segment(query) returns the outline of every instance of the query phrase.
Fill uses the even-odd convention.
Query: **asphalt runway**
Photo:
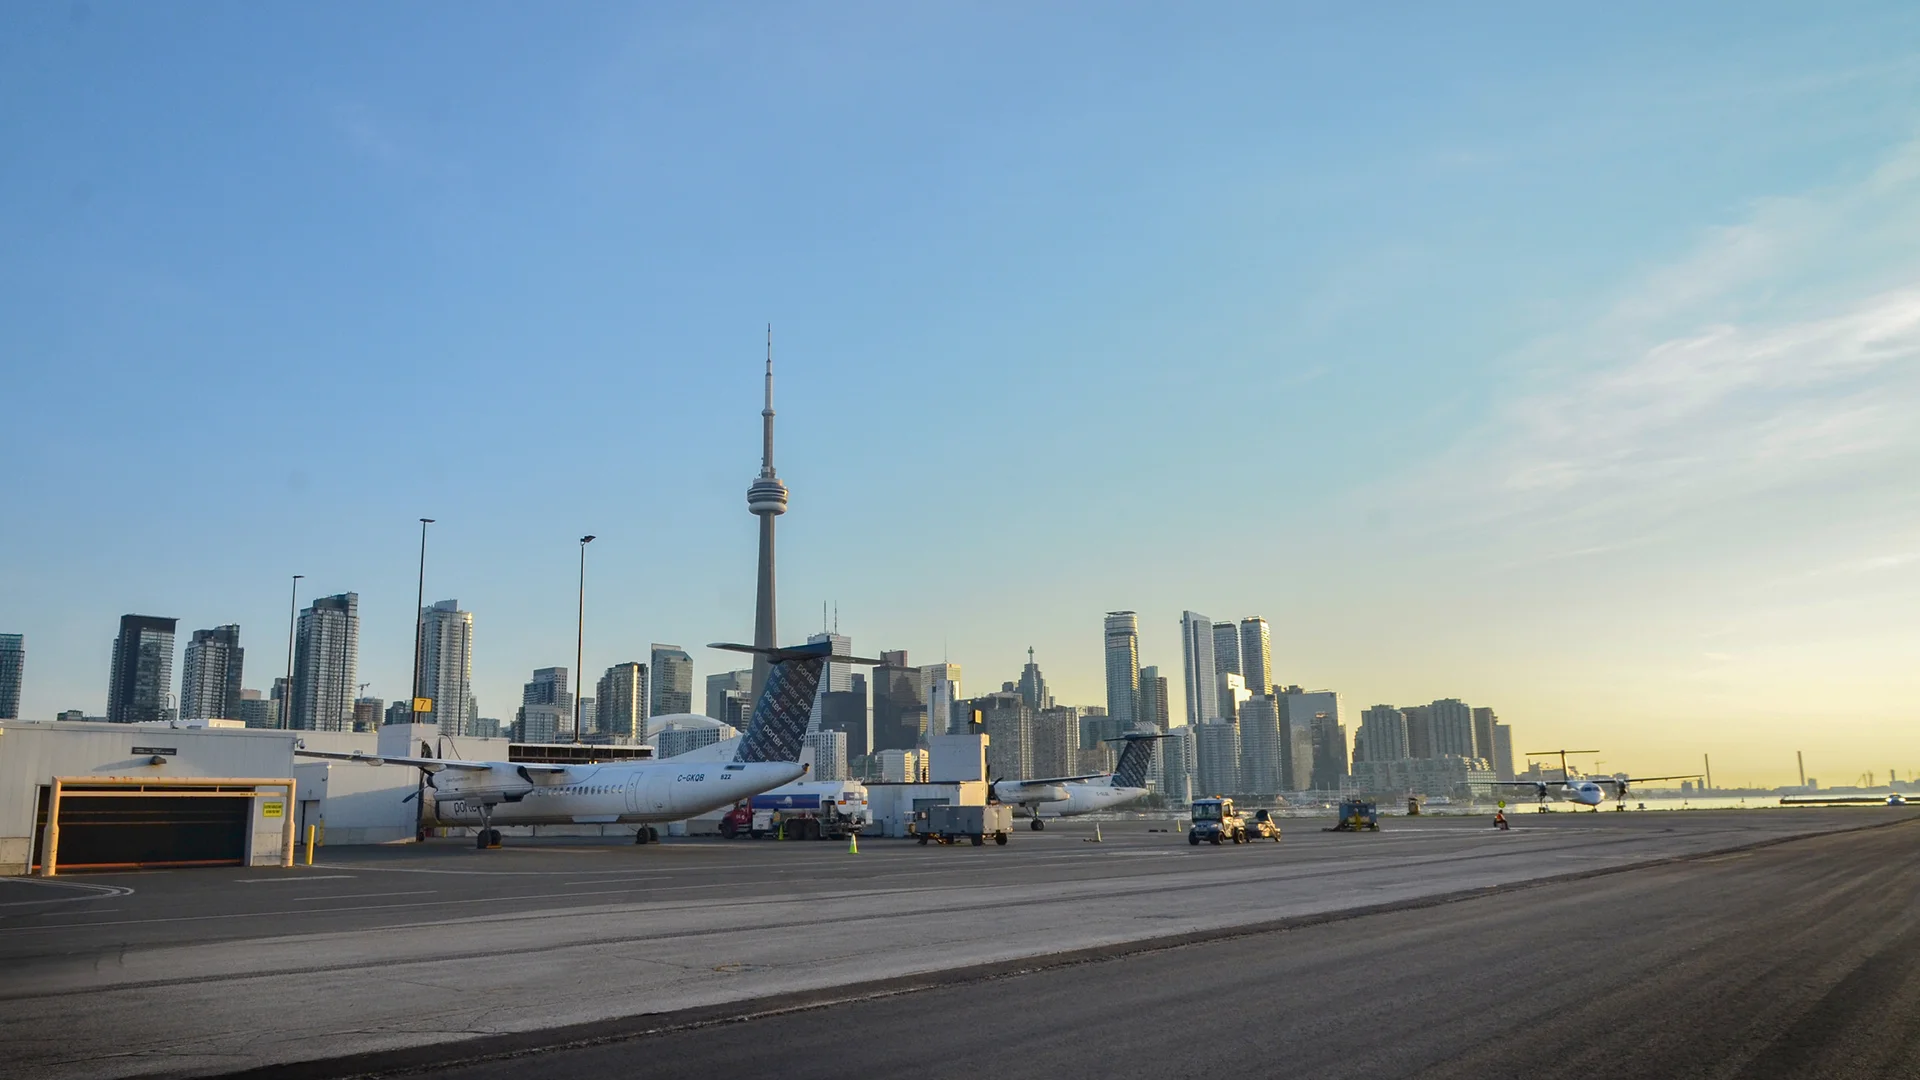
[[[437,1080],[643,1080],[654,1077],[773,1075],[802,1079],[846,1076],[1104,1076],[1537,1078],[1566,1070],[1608,1077],[1719,1078],[1908,1078],[1920,1076],[1920,829],[1905,827],[1842,834],[1469,900],[987,978],[956,972],[949,986],[727,1023],[708,1022],[655,1035],[428,1071]]]
[[[1113,1069],[1113,1047],[1131,1045],[1174,1076],[1218,1053],[1280,1054],[1259,1069],[1312,1064],[1302,1075],[1341,1075],[1344,1060],[1376,1076],[1419,1071],[1510,1042],[1535,1056],[1545,1045],[1501,1016],[1555,1022],[1565,994],[1629,1000],[1659,975],[1638,958],[1665,955],[1698,977],[1704,927],[1717,951],[1746,949],[1761,967],[1784,914],[1832,911],[1835,922],[1792,927],[1819,948],[1844,938],[1861,966],[1911,947],[1913,827],[1830,833],[1917,816],[1901,809],[1836,809],[1516,815],[1513,832],[1494,833],[1483,818],[1390,819],[1380,835],[1333,835],[1290,821],[1285,843],[1191,849],[1180,835],[1110,824],[1096,845],[1086,824],[1017,835],[1010,846],[942,848],[871,839],[857,856],[831,844],[698,840],[648,845],[540,841],[482,853],[461,842],[322,850],[315,866],[87,876],[64,885],[0,884],[0,1027],[13,1066],[41,1078],[211,1074],[269,1067],[282,1077],[346,1075],[611,1038],[606,1046],[514,1056],[515,1076],[645,1076],[664,1039],[675,1062],[756,1065],[811,1076],[922,1049],[927,1004],[951,994],[955,1032],[944,1056],[896,1062],[897,1070],[944,1076],[989,1059],[1018,1075],[1032,1071],[1017,1050],[1072,1076]],[[1384,1067],[1366,1025],[1413,1028],[1420,1061]],[[665,1025],[828,1003],[833,1007],[632,1040]],[[809,1030],[842,1032],[818,1058],[784,1056]],[[1899,931],[1889,938],[1857,915],[1876,902]],[[1194,1039],[1195,1002],[1219,1022]],[[1097,1036],[1073,1025],[1097,1014]],[[1319,1039],[1346,1024],[1355,1038]]]

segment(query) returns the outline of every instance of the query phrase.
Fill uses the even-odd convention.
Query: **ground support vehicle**
[[[720,822],[720,834],[729,839],[745,836],[754,838],[846,840],[860,832],[867,824],[867,807],[864,788],[835,790],[838,785],[811,785],[825,790],[794,790],[808,785],[797,784],[754,796],[736,805]]]
[[[1322,831],[1354,832],[1379,830],[1377,806],[1374,802],[1348,798],[1340,803],[1338,823]]]
[[[1278,843],[1282,838],[1281,829],[1278,821],[1274,819],[1270,810],[1264,808],[1255,811],[1252,818],[1246,825],[1248,842],[1259,839],[1270,839]]]
[[[923,845],[934,842],[946,845],[967,841],[974,846],[982,846],[989,837],[998,845],[1007,845],[1012,829],[1012,808],[1004,804],[994,803],[981,806],[934,806],[920,812],[925,816],[915,823],[919,843]]]
[[[1188,833],[1189,845],[1197,845],[1203,841],[1216,845],[1229,841],[1238,844],[1248,842],[1246,824],[1235,808],[1232,799],[1223,797],[1196,799],[1191,806],[1191,823]]]

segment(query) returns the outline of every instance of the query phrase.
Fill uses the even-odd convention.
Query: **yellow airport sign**
[[[416,697],[412,699],[412,712],[417,713],[415,714],[433,712],[433,699],[425,697]]]
[[[268,801],[262,803],[262,816],[266,818],[279,818],[284,817],[285,803],[281,801]]]

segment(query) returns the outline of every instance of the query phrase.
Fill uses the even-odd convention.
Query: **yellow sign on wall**
[[[284,801],[267,801],[262,804],[262,816],[268,818],[280,818],[284,816],[285,805]]]
[[[433,699],[426,697],[416,697],[412,699],[412,711],[417,714],[421,713],[433,712]]]

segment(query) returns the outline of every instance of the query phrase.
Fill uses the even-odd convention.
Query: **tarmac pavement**
[[[1111,1020],[1139,1007],[1170,1020],[1188,1007],[1191,994],[1222,986],[1234,1001],[1262,1002],[1302,976],[1290,975],[1291,947],[1253,964],[1267,937],[1206,938],[1279,922],[1294,927],[1275,937],[1372,935],[1383,921],[1463,918],[1457,912],[1492,904],[1554,910],[1564,897],[1615,895],[1658,921],[1689,885],[1653,900],[1629,900],[1634,882],[1758,860],[1783,878],[1767,888],[1804,892],[1810,876],[1833,887],[1846,875],[1793,870],[1798,854],[1827,844],[1913,845],[1912,828],[1877,829],[1845,838],[1799,841],[1732,857],[1736,862],[1667,862],[1849,827],[1911,820],[1913,812],[1881,808],[1514,815],[1515,829],[1494,833],[1484,818],[1388,819],[1384,832],[1340,836],[1290,823],[1283,844],[1190,848],[1179,833],[1149,833],[1145,823],[1103,825],[1104,843],[1088,843],[1091,827],[1022,831],[1007,847],[925,847],[870,839],[857,856],[834,844],[691,840],[646,846],[531,842],[491,853],[456,843],[322,850],[314,867],[98,875],[74,878],[90,895],[79,898],[59,886],[9,882],[0,890],[0,1019],[12,1065],[39,1078],[200,1075],[309,1061],[275,1075],[337,1075],[530,1050],[580,1040],[619,1040],[603,1048],[692,1039],[686,1053],[726,1056],[692,1031],[625,1043],[634,1034],[704,1016],[723,1018],[845,999],[860,1022],[857,1042],[919,1047],[919,1031],[868,1026],[926,995],[890,995],[1058,963],[1078,951],[1073,965],[1019,978],[1075,978],[1064,973],[1124,970],[1126,964],[1172,964],[1187,973],[1094,983],[1070,991],[1112,997],[1111,1007],[1087,1005]],[[1582,961],[1610,968],[1606,943],[1644,952],[1631,919],[1570,924]],[[1028,1044],[994,1035],[993,1050],[1042,1042],[1053,1029],[1062,1046],[1053,1063],[1070,1068],[1075,1056],[1103,1044],[1090,1036],[1061,1038],[1070,1025],[1036,1028]],[[1436,948],[1424,976],[1436,991],[1447,991],[1447,964],[1479,969],[1471,950],[1424,937]],[[1367,993],[1411,994],[1363,948],[1349,959]],[[1042,1024],[1044,984],[982,996]],[[1520,940],[1545,948],[1554,939],[1558,916],[1530,932],[1526,916],[1509,919]],[[1110,1023],[1101,1038],[1141,1039],[1156,1026]],[[1239,1026],[1201,1042],[1213,1046],[1258,1045]],[[825,1075],[800,1058],[763,1063],[791,1075]],[[1591,973],[1557,966],[1552,985],[1581,985]],[[1700,895],[1683,911],[1708,916],[1716,901]],[[648,1075],[644,1063],[616,1064],[620,1077]],[[805,1025],[816,1012],[752,1023]],[[1585,877],[1541,888],[1502,891],[1550,878]],[[557,1051],[514,1059],[560,1062]],[[1152,950],[1090,966],[1079,961]],[[1339,970],[1338,950],[1325,953],[1326,970]]]

